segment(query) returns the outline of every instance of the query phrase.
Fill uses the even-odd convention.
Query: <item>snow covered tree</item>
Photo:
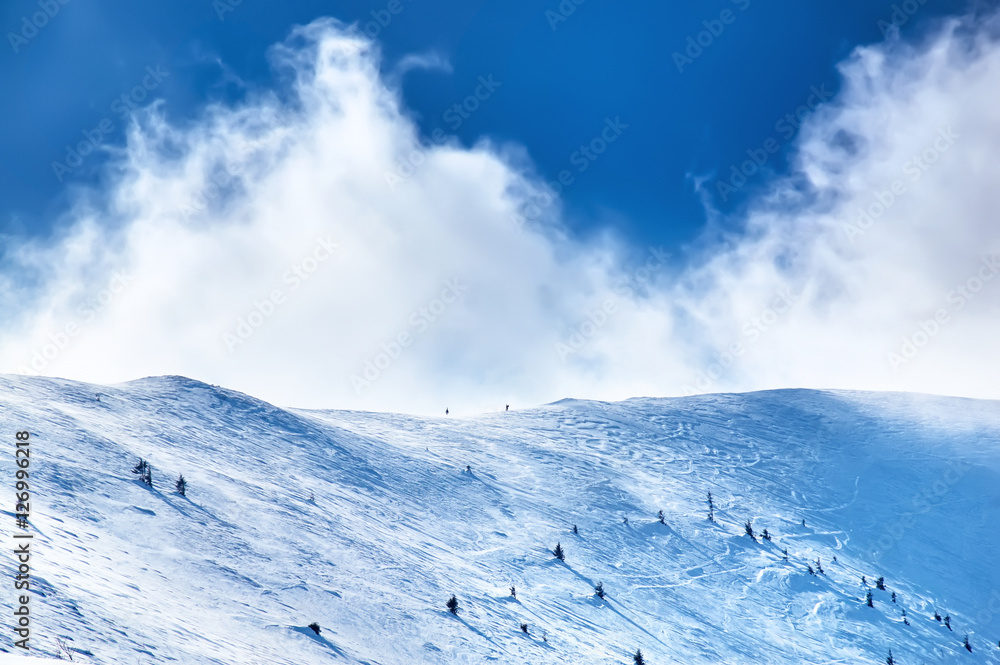
[[[755,543],[758,542],[755,534],[752,527],[752,522],[749,518],[745,524],[745,530],[746,534],[750,536]]]
[[[824,573],[824,571],[821,564],[821,559],[818,557],[816,561],[816,565],[817,571],[820,575]]]
[[[176,490],[181,496],[186,496],[186,488],[187,484],[182,474],[181,474],[175,483]]]
[[[866,603],[868,607],[874,607],[873,602],[873,596],[871,591],[870,589],[867,593],[866,599]]]
[[[763,539],[767,541],[771,541],[772,537],[767,528],[765,528],[761,534]]]
[[[659,510],[658,515],[658,520],[661,524],[665,524],[665,519],[664,514],[662,510]]]
[[[604,599],[605,597],[605,591],[603,587],[603,582],[599,581],[595,587],[595,593],[599,598]]]
[[[623,523],[627,525],[628,523],[628,518],[627,516],[623,516]]]
[[[573,527],[573,532],[574,534],[578,534],[578,530],[577,525],[574,524]]]
[[[788,561],[788,555],[787,548],[785,548],[783,549],[784,561]]]
[[[944,623],[946,627],[950,630],[952,630],[952,629],[950,621],[950,615],[946,615],[944,619]]]
[[[807,565],[807,568],[810,575],[815,575],[816,573],[812,567],[811,565]]]
[[[966,634],[964,638],[964,646],[970,653],[972,652],[972,648],[970,643],[969,640],[968,634]]]
[[[459,609],[459,604],[455,595],[454,595],[447,601],[446,605],[447,609],[453,614],[457,616]]]
[[[522,623],[521,622],[520,627],[523,633],[528,634],[529,634],[529,630],[528,625],[527,623]]]
[[[891,597],[892,602],[896,604],[897,600],[896,592],[892,592]]]
[[[862,583],[862,585],[866,587],[866,588],[869,586],[867,581],[866,576],[863,575],[861,579]]]
[[[708,498],[709,512],[708,517],[709,521],[714,522],[714,504],[712,495],[710,491],[708,493]]]
[[[907,613],[905,609],[902,612],[902,616],[904,624],[905,625],[909,626],[911,624],[908,620]]]
[[[516,598],[516,590],[515,586],[511,586],[510,589],[510,595],[515,598]]]
[[[941,618],[940,614],[936,611],[935,610],[934,617],[937,622],[941,622],[942,620],[942,616]]]
[[[885,591],[886,590],[884,577],[880,576],[876,581],[876,587],[877,589]]]
[[[318,636],[321,632],[321,629],[318,623],[314,622],[310,624],[309,623],[308,628],[312,629]]]
[[[893,658],[891,648],[886,659],[886,664],[889,665],[895,665],[895,662]]]
[[[565,561],[565,554],[563,548],[561,548],[561,544],[557,542],[556,547],[553,552],[554,556],[561,561]]]
[[[645,665],[644,658],[640,649],[638,649],[633,657],[635,665]]]

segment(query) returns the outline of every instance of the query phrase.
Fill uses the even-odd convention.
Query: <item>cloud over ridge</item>
[[[574,396],[603,399],[794,386],[916,391],[999,398],[993,342],[1000,298],[1000,234],[995,218],[1000,120],[995,113],[1000,81],[1000,50],[991,35],[997,20],[979,18],[981,28],[954,19],[919,46],[894,41],[858,49],[841,66],[843,89],[802,125],[793,174],[776,180],[749,209],[740,231],[696,255],[668,257],[661,248],[630,248],[612,234],[586,241],[574,239],[543,183],[520,168],[511,148],[484,141],[471,148],[423,139],[402,108],[398,92],[380,76],[378,47],[350,28],[328,19],[302,27],[271,52],[276,67],[291,82],[282,95],[261,92],[238,106],[208,106],[196,123],[177,127],[153,105],[130,132],[101,205],[81,202],[67,212],[66,232],[55,241],[10,247],[0,280],[7,288],[8,324],[0,341],[0,372],[28,371],[110,383],[152,374],[183,374],[246,391],[284,405],[414,411],[474,410]],[[386,181],[402,161],[412,166],[401,180]],[[519,224],[533,202],[540,213]]]

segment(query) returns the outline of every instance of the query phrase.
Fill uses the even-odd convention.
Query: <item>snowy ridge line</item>
[[[898,394],[797,390],[670,399],[638,398],[612,404],[571,400],[527,410],[465,418],[428,418],[395,414],[281,409],[249,396],[180,377],[157,377],[108,387],[54,379],[1,376],[0,432],[32,431],[33,524],[43,536],[31,564],[40,592],[31,599],[34,654],[57,657],[59,639],[84,663],[504,663],[630,663],[639,648],[646,663],[884,663],[891,648],[895,662],[1000,663],[1000,592],[995,524],[1000,516],[1000,408],[993,402]],[[130,472],[140,457],[151,465],[151,487]],[[0,576],[10,581],[13,562],[9,554],[0,560]],[[12,616],[11,593],[0,594],[4,615]],[[716,522],[708,521],[707,492],[714,496]],[[872,588],[873,607],[867,607],[863,575]],[[958,459],[966,470],[958,479],[949,471]],[[174,485],[181,473],[188,483],[182,496]],[[565,562],[551,554],[558,541],[565,552]],[[444,605],[455,594],[457,616]],[[744,531],[750,518],[757,543]],[[2,470],[12,478],[12,454]],[[932,616],[948,616],[952,631]],[[895,520],[912,513],[904,529]]]

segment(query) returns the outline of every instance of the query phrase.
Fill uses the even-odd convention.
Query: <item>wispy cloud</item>
[[[6,295],[0,371],[30,370],[32,354],[107,287],[110,276],[121,270],[132,279],[47,365],[44,373],[100,381],[118,381],[151,374],[180,373],[244,390],[283,404],[424,411],[480,409],[573,396],[612,399],[641,394],[682,394],[689,385],[724,390],[800,386],[906,390],[1000,397],[994,341],[999,292],[984,290],[899,372],[886,358],[983,260],[1000,249],[996,188],[1000,147],[1000,48],[986,36],[997,21],[979,18],[979,28],[955,20],[920,47],[896,41],[856,50],[841,67],[842,91],[802,122],[792,176],[777,180],[749,209],[739,231],[675,258],[638,284],[633,278],[648,257],[609,234],[584,242],[565,232],[558,200],[546,205],[530,225],[514,224],[532,204],[551,197],[551,187],[521,170],[516,149],[484,141],[468,150],[451,141],[423,141],[400,105],[397,87],[380,77],[377,48],[366,36],[327,19],[301,28],[271,53],[276,67],[292,73],[292,94],[258,95],[239,107],[207,107],[198,122],[181,127],[170,124],[155,106],[138,114],[105,189],[73,206],[56,241],[10,247],[0,277]],[[226,340],[258,304],[271,297],[285,273],[313,253],[318,237],[338,247],[232,354]],[[414,326],[413,317],[456,279],[466,290],[439,314],[420,318],[420,330],[363,391],[351,381]],[[592,314],[612,301],[615,307],[570,355],[558,351]],[[416,152],[422,159],[402,187],[387,189],[384,176]],[[886,195],[894,197],[860,235],[845,232]],[[793,305],[770,317],[780,293],[795,293]],[[948,149],[929,154],[944,132],[954,140]]]

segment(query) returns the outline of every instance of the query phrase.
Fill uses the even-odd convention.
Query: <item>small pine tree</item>
[[[876,581],[876,588],[880,590],[885,591],[886,590],[884,577],[880,576]]]
[[[771,541],[772,537],[767,528],[765,528],[762,533],[762,538],[767,541]]]
[[[867,581],[866,576],[863,575],[861,579],[862,583],[863,586],[867,588],[869,586]]]
[[[152,488],[151,465],[143,459],[141,457],[131,472],[139,475],[140,481]]]
[[[309,623],[308,628],[312,629],[318,636],[321,632],[321,629],[318,623],[314,622],[310,624]]]
[[[970,643],[969,640],[968,634],[966,634],[964,638],[964,646],[970,653],[972,652],[972,648]]]
[[[784,561],[788,561],[788,553],[787,548],[785,548],[783,549]]]
[[[801,526],[804,527],[806,527],[806,520],[803,518],[801,522]]]
[[[909,626],[911,624],[908,620],[907,613],[905,609],[902,612],[902,616],[904,624],[905,625]]]
[[[605,592],[602,581],[599,581],[595,587],[595,593],[599,598],[604,599],[605,597]]]
[[[892,592],[891,597],[892,602],[895,603],[897,602],[897,597],[896,592]]]
[[[574,524],[573,527],[573,532],[574,534],[578,534],[578,530],[577,525]]]
[[[627,516],[623,516],[623,523],[627,525],[628,523],[628,518]]]
[[[510,589],[510,595],[515,598],[516,598],[516,590],[515,586],[511,586]]]
[[[952,628],[950,622],[950,615],[946,615],[944,619],[944,623],[946,627],[950,630],[952,630]]]
[[[529,634],[529,630],[528,625],[527,623],[522,623],[521,622],[520,627],[523,633],[528,634]]]
[[[749,518],[745,524],[745,530],[746,534],[750,536],[755,543],[758,542],[755,534],[752,527],[752,522]]]
[[[895,662],[892,655],[892,651],[890,650],[888,655],[886,659],[886,664],[889,665],[895,665]]]
[[[459,609],[459,604],[455,595],[454,595],[447,601],[446,605],[447,609],[453,614],[457,616]]]
[[[818,557],[816,561],[817,571],[820,574],[824,574],[824,571],[821,565],[821,559]]]
[[[837,563],[835,562],[839,561],[837,560],[837,556],[835,554],[833,557],[833,562]]]
[[[557,542],[557,545],[553,552],[554,556],[561,561],[565,561],[565,554],[563,548],[561,548],[561,544]]]
[[[942,620],[942,616],[941,618],[940,614],[936,611],[935,610],[934,617],[937,622],[941,622]]]
[[[186,496],[186,488],[187,484],[182,474],[181,474],[175,483],[176,491],[182,496]]]
[[[869,590],[866,596],[866,603],[868,607],[874,607],[873,602],[873,596],[870,590]]]
[[[814,575],[816,574],[814,570],[811,565],[807,565],[808,571],[810,575]]]
[[[708,519],[710,522],[714,522],[714,504],[712,495],[710,491],[708,493],[708,498],[709,510]]]
[[[658,515],[658,520],[661,524],[665,524],[665,519],[664,514],[662,510],[659,510]]]
[[[645,665],[644,657],[643,656],[641,650],[638,649],[633,657],[635,665]]]

